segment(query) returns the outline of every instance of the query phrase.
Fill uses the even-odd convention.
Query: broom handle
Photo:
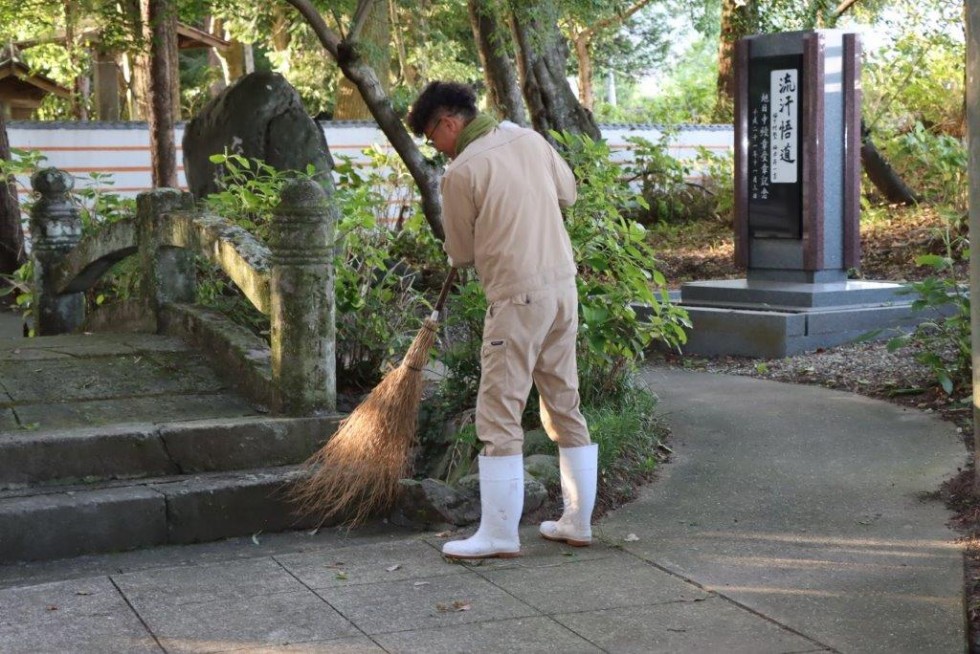
[[[431,320],[437,321],[439,315],[447,300],[449,293],[457,275],[457,268],[451,267],[440,293],[431,316]]]

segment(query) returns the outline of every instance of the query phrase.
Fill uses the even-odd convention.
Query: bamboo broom
[[[437,337],[439,316],[456,276],[456,268],[451,268],[432,313],[425,321],[399,366],[387,374],[368,396],[340,425],[337,431],[324,446],[307,460],[306,465],[310,474],[291,489],[292,498],[298,502],[302,513],[319,517],[321,525],[334,517],[350,526],[361,524],[374,513],[391,508],[396,498],[400,480],[409,472],[409,458],[416,434],[418,413],[424,382],[422,372]]]

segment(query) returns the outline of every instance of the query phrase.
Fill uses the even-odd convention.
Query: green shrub
[[[665,130],[656,143],[641,137],[626,138],[632,145],[633,161],[622,168],[627,182],[638,185],[645,203],[633,207],[629,216],[644,224],[685,222],[716,217],[720,214],[730,216],[733,204],[733,160],[731,155],[718,155],[703,147],[697,148],[697,156],[683,161],[670,153],[670,143],[677,133]],[[697,183],[690,180],[700,177]]]
[[[623,207],[645,204],[642,197],[637,197],[622,178],[620,168],[610,160],[609,145],[586,136],[554,133],[555,137],[562,147],[579,183],[578,200],[566,212],[566,222],[579,271],[577,279],[580,309],[578,357],[583,402],[596,403],[606,396],[619,394],[632,376],[645,351],[656,341],[675,348],[686,342],[685,328],[690,326],[686,311],[670,303],[666,279],[656,267],[656,257],[646,238],[644,226],[623,217]],[[637,304],[648,308],[649,317],[641,318],[636,309]]]
[[[912,183],[914,190],[931,203],[949,205],[965,213],[969,186],[967,175],[968,153],[962,140],[946,134],[935,134],[927,129],[918,121],[910,131],[888,142],[886,152],[903,178]]]
[[[961,256],[969,260],[969,248],[963,236],[951,237],[948,229],[944,236],[946,255],[927,254],[916,257],[916,264],[931,267],[935,274],[910,285],[909,291],[917,296],[912,305],[914,311],[931,312],[931,318],[919,324],[913,332],[895,337],[887,343],[890,351],[909,345],[917,346],[916,360],[929,368],[945,393],[950,396],[955,392],[966,393],[971,387],[972,362],[970,308],[970,296],[955,273],[956,256]]]

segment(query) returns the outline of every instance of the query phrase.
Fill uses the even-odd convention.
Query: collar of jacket
[[[484,113],[480,113],[464,127],[457,138],[456,147],[456,156],[458,157],[468,145],[477,139],[485,135],[497,127],[498,121],[490,115]]]

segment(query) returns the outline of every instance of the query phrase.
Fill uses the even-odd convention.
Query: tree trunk
[[[731,123],[733,119],[734,98],[735,90],[734,61],[735,44],[740,39],[756,32],[758,28],[758,8],[755,0],[722,0],[721,27],[719,43],[717,89],[713,121],[717,123]]]
[[[145,120],[149,113],[148,99],[149,69],[148,43],[144,43],[145,35],[140,0],[124,0],[121,5],[125,23],[131,35],[130,41],[136,45],[121,54],[124,80],[126,85],[126,96],[129,121]]]
[[[965,5],[966,45],[966,101],[969,190],[969,234],[974,238],[980,231],[980,92],[980,10],[980,4],[968,1]],[[970,306],[972,378],[973,391],[972,404],[973,429],[974,495],[980,497],[980,400],[976,391],[980,388],[980,302],[973,301]],[[970,289],[980,288],[980,248],[975,246],[970,249],[969,271]]]
[[[489,0],[469,0],[468,5],[471,26],[483,69],[488,91],[488,105],[499,117],[526,127],[528,123],[514,64],[509,33],[501,29]]]
[[[580,32],[573,40],[578,66],[579,100],[583,107],[590,111],[594,109],[593,71],[589,36],[589,32]]]
[[[419,188],[423,211],[434,235],[441,241],[445,238],[441,217],[441,198],[439,184],[440,169],[423,157],[415,142],[405,129],[401,119],[394,109],[380,82],[371,66],[356,56],[356,50],[342,43],[338,51],[338,63],[345,76],[355,84],[370,110],[375,120],[405,164]]]
[[[402,29],[398,19],[397,5],[395,0],[389,0],[389,19],[391,27],[392,39],[396,49],[396,54],[398,63],[397,84],[400,85],[404,84],[410,87],[416,87],[417,77],[415,69],[407,64],[407,54],[404,40],[401,35]]]
[[[312,28],[323,46],[337,62],[346,77],[355,83],[377,123],[410,172],[419,189],[423,212],[435,237],[441,241],[445,238],[441,217],[441,199],[439,185],[439,168],[423,156],[413,138],[407,131],[400,117],[395,111],[373,69],[357,56],[357,50],[339,39],[329,28],[317,9],[307,0],[286,0],[297,9]]]
[[[16,187],[12,177],[0,179],[0,274],[12,274],[25,260],[21,215],[17,195]],[[4,112],[0,110],[0,160],[9,161],[11,157]]]
[[[917,203],[919,199],[913,191],[909,188],[876,148],[862,120],[862,136],[861,159],[864,170],[869,179],[890,204],[912,205]]]
[[[63,5],[65,24],[65,49],[70,68],[77,68],[76,64],[77,54],[77,47],[75,35],[76,18],[72,0],[64,0]],[[84,121],[88,119],[86,103],[87,96],[83,84],[83,78],[80,74],[74,77],[72,85],[72,94],[70,100],[70,111],[73,118],[79,121]]]
[[[237,40],[229,39],[230,45],[225,51],[218,51],[215,53],[220,62],[225,86],[230,86],[246,74],[246,45]]]
[[[103,121],[115,122],[120,120],[120,91],[119,68],[116,58],[116,52],[99,42],[94,49],[94,59],[93,66],[94,70],[96,107],[96,116],[98,120]]]
[[[386,96],[389,90],[390,66],[389,54],[390,28],[388,5],[387,0],[370,0],[370,6],[364,27],[355,47],[361,50],[360,55],[375,72]],[[333,116],[334,120],[371,120],[372,114],[353,81],[342,75],[337,88],[337,96]]]
[[[512,27],[518,47],[524,97],[531,114],[531,120],[535,129],[553,143],[549,130],[586,134],[595,140],[601,138],[601,133],[591,113],[579,103],[566,79],[568,47],[558,28],[555,8],[551,0],[536,3],[530,7],[515,0],[511,0],[512,18]]]
[[[166,187],[177,188],[176,161],[176,150],[174,136],[174,78],[177,73],[173,65],[177,44],[176,26],[177,22],[176,7],[171,0],[142,0],[142,21],[146,43],[150,44],[149,61],[149,83],[148,87],[149,113],[147,117],[149,125],[152,175],[154,187]]]

